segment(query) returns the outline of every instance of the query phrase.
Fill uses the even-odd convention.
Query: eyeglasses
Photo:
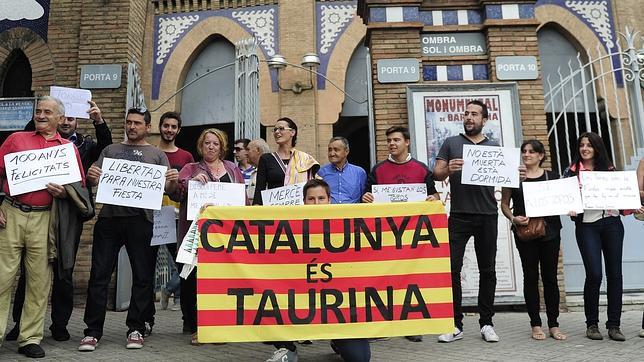
[[[293,128],[287,127],[274,127],[273,129],[273,133],[282,132],[284,132],[286,130],[293,130]]]
[[[234,151],[238,151],[237,152],[244,150],[244,148],[242,147],[234,147]]]

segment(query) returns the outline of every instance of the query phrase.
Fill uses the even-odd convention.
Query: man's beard
[[[468,129],[464,128],[465,134],[468,136],[475,136],[481,133],[483,128],[484,127],[479,127],[473,126],[475,127],[470,130],[466,130]]]

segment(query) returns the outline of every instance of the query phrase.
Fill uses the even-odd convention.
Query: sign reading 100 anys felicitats
[[[440,33],[422,34],[421,38],[422,52],[423,55],[432,57],[441,56],[471,55],[485,55],[487,52],[486,36],[482,33],[474,33],[460,32],[458,33]]]

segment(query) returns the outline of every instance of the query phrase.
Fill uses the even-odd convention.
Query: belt
[[[51,209],[51,206],[32,206],[22,203],[11,197],[7,195],[5,195],[4,200],[12,206],[17,208],[24,212],[41,211],[46,211]]]

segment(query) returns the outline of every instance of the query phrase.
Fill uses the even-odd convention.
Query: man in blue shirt
[[[366,172],[361,167],[351,164],[346,160],[349,153],[349,143],[347,139],[343,137],[333,137],[330,141],[328,147],[328,158],[330,163],[320,168],[318,173],[318,177],[323,179],[330,187],[331,191],[331,203],[336,204],[359,203],[364,192],[366,181]]]

